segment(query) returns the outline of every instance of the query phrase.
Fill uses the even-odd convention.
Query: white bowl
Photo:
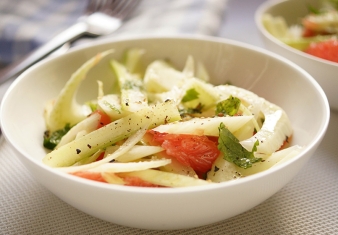
[[[249,210],[267,199],[283,187],[297,174],[319,145],[327,129],[329,118],[329,107],[325,94],[315,80],[306,72],[296,65],[279,56],[259,48],[233,41],[210,37],[186,37],[143,37],[123,40],[107,41],[74,50],[64,55],[46,60],[28,70],[17,79],[5,95],[1,107],[1,128],[6,138],[15,148],[21,161],[38,181],[62,200],[76,208],[95,217],[121,225],[146,229],[180,229],[201,226],[221,221]],[[145,62],[161,58],[168,58],[181,69],[188,55],[191,55],[207,67],[214,83],[230,82],[235,85],[249,89],[261,96],[281,106],[288,114],[294,129],[294,134],[291,144],[298,144],[305,147],[301,153],[291,160],[274,168],[246,178],[212,185],[183,188],[143,188],[112,185],[86,180],[59,172],[45,165],[41,161],[46,152],[42,145],[45,126],[42,114],[45,101],[55,97],[73,72],[83,63],[96,53],[113,47],[117,50],[111,57],[120,58],[122,51],[131,47],[140,47],[146,49]],[[94,96],[93,85],[98,77],[104,81],[109,79],[108,58],[89,74],[79,95],[80,99],[87,100]]]
[[[308,13],[308,6],[319,7],[320,1],[316,0],[293,0],[295,1],[287,0],[270,0],[265,2],[256,10],[255,19],[257,27],[267,49],[284,57],[302,67],[314,77],[323,89],[328,99],[331,108],[337,110],[338,108],[338,97],[337,93],[338,83],[338,63],[328,61],[308,54],[293,48],[283,43],[268,32],[262,24],[262,16],[267,13],[273,16],[280,16],[285,19],[289,26],[300,23],[300,19]]]

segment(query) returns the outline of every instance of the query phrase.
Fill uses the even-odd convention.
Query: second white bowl
[[[321,1],[315,0],[270,0],[263,3],[257,10],[255,16],[256,25],[261,35],[267,49],[284,57],[302,67],[314,77],[323,89],[329,101],[330,107],[333,109],[338,110],[338,97],[337,93],[338,85],[338,63],[328,61],[308,54],[293,48],[285,44],[273,36],[267,31],[262,22],[262,18],[264,14],[270,14],[273,16],[280,16],[284,18],[290,27],[292,24],[299,24],[301,18],[308,14],[308,6],[318,7]]]

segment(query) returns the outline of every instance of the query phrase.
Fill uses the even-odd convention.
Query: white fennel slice
[[[224,125],[228,128],[230,132],[235,132],[251,120],[253,119],[253,116],[235,116],[231,117],[227,116],[225,117],[201,118],[194,118],[186,121],[169,123],[170,124],[161,125],[153,129],[153,130],[161,133],[180,134],[206,135],[209,136],[219,136],[219,129],[220,123],[224,123]]]
[[[57,146],[56,145],[56,149],[72,141],[78,137],[79,135],[78,133],[82,132],[82,133],[86,134],[96,130],[99,123],[101,117],[100,114],[96,113],[94,113],[87,118],[83,120],[70,129],[61,139]]]
[[[237,171],[236,165],[224,159],[222,153],[216,160],[213,164],[210,170],[207,174],[207,180],[211,180],[213,182],[218,183],[233,180],[240,178],[241,178],[241,174]]]
[[[259,117],[261,112],[264,117],[264,122],[260,130],[256,134],[249,138],[245,140],[240,141],[241,145],[249,151],[251,151],[254,145],[257,140],[259,141],[259,145],[257,147],[257,153],[271,154],[279,149],[283,144],[286,139],[291,136],[293,132],[290,120],[284,110],[280,107],[262,98],[250,91],[238,87],[227,85],[223,85],[217,87],[216,91],[222,94],[226,94],[231,95],[238,98],[242,100],[248,104],[248,109],[252,112],[255,117]]]
[[[115,159],[119,162],[128,162],[137,160],[147,156],[151,156],[152,155],[160,152],[164,150],[162,147],[158,146],[152,146],[134,145],[129,151]],[[116,151],[119,147],[118,145],[114,145],[116,146],[111,146],[106,149],[105,153],[105,157],[111,154]]]
[[[213,183],[208,181],[200,179],[193,177],[172,173],[160,171],[159,170],[147,169],[149,170],[138,171],[126,173],[122,173],[118,176],[125,177],[130,176],[137,177],[145,181],[149,182],[153,184],[158,185],[169,187],[181,187],[194,186],[207,185]]]
[[[94,168],[88,169],[88,171],[93,172],[112,172],[116,173],[125,172],[130,172],[144,170],[153,168],[157,168],[168,164],[172,161],[169,159],[162,159],[158,160],[155,160],[139,162],[115,163],[108,163],[102,164]]]

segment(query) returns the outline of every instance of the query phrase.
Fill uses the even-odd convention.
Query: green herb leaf
[[[186,93],[182,99],[182,102],[186,102],[197,99],[199,95],[199,93],[193,88],[192,88],[188,90],[187,89]]]
[[[216,109],[215,114],[217,115],[221,113],[221,114],[233,116],[234,115],[237,113],[241,103],[241,100],[235,97],[231,96],[228,99],[221,101],[220,102],[216,104]]]
[[[203,105],[200,103],[194,108],[180,109],[179,112],[181,117],[185,117],[184,116],[193,114],[202,113]]]
[[[240,144],[238,139],[227,129],[223,123],[221,123],[219,129],[218,149],[223,153],[224,157],[224,159],[228,161],[233,163],[238,166],[245,169],[252,167],[252,163],[259,162],[263,159],[254,157],[254,152],[257,151],[257,145],[258,147],[259,143],[257,140],[253,147],[252,152],[250,152],[247,150]]]
[[[321,13],[320,11],[321,10],[310,5],[308,7],[309,12],[317,15]]]
[[[48,131],[47,130],[44,134],[44,137],[43,146],[48,149],[53,150],[57,145],[60,141],[61,139],[71,128],[69,124],[66,124],[66,125],[64,128],[51,133]]]

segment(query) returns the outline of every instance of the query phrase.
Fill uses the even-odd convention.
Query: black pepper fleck
[[[215,172],[219,171],[220,167],[219,169],[216,165],[214,168],[214,172]]]

